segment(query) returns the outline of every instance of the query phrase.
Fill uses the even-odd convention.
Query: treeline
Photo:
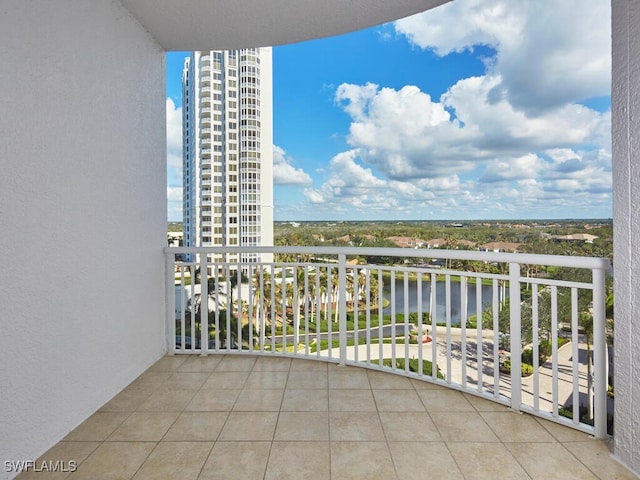
[[[523,253],[603,257],[613,260],[613,226],[611,220],[554,221],[544,222],[468,222],[462,223],[440,222],[276,222],[274,226],[274,244],[286,246],[317,246],[396,247],[396,243],[388,238],[393,237],[405,237],[427,242],[436,239],[444,239],[446,243],[436,248],[448,248],[466,250],[476,249],[480,246],[495,242],[518,243],[517,251]],[[565,240],[556,238],[574,234],[598,237],[589,241],[579,240]]]

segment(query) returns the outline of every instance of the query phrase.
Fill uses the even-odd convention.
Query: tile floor
[[[121,479],[278,480],[297,479],[366,480],[463,479],[636,479],[612,458],[606,445],[578,432],[525,414],[517,414],[500,405],[445,388],[386,373],[307,360],[246,356],[165,356],[39,459],[77,461],[78,469],[72,473],[24,472],[18,479]]]

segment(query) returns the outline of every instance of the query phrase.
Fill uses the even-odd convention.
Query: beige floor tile
[[[497,479],[512,480],[520,480],[529,479],[529,476],[510,452],[500,443],[451,443],[447,445],[457,465],[464,476],[465,479],[474,480],[493,480]]]
[[[413,387],[410,379],[408,378],[385,372],[371,370],[367,370],[369,381],[372,389],[412,389]]]
[[[177,370],[186,360],[186,356],[165,356],[160,359],[146,371],[150,372],[173,372]]]
[[[260,442],[256,441],[244,442],[216,442],[197,480],[263,480],[271,446],[271,442]]]
[[[254,372],[259,371],[284,371],[288,372],[291,366],[292,359],[288,358],[268,357],[259,357],[256,361],[253,370]]]
[[[211,389],[200,389],[193,397],[187,406],[185,407],[185,411],[222,411],[227,412],[232,409],[241,391],[240,389],[223,389],[219,390]]]
[[[591,439],[586,441],[565,443],[564,446],[579,460],[596,475],[601,479],[606,480],[636,480],[639,478],[616,461],[613,457],[608,447],[604,442]]]
[[[388,441],[420,441],[424,442],[441,441],[442,439],[435,425],[427,413],[413,412],[380,412],[380,419]]]
[[[428,412],[476,412],[473,406],[467,400],[462,393],[457,391],[440,389],[441,390],[419,390],[418,394]]]
[[[157,371],[148,370],[130,384],[128,388],[142,389],[150,392],[154,392],[160,388],[164,388],[168,380],[173,372]]]
[[[368,412],[342,412],[332,411],[329,415],[329,425],[331,441],[385,441],[385,437],[383,429],[377,414]]]
[[[586,441],[592,438],[590,435],[585,433],[563,425],[537,417],[534,417],[538,423],[554,437],[557,441],[562,442]]]
[[[302,479],[327,480],[331,479],[329,442],[273,442],[265,475],[265,480],[298,480]]]
[[[250,374],[243,388],[258,389],[284,389],[286,385],[288,377],[288,371],[273,371],[269,370],[263,371],[257,371],[253,370]]]
[[[135,480],[165,480],[169,479],[192,480],[196,480],[213,446],[213,442],[161,442],[155,448],[133,478]]]
[[[291,370],[289,374],[286,387],[290,389],[328,389],[328,376],[327,372],[315,371],[295,371]]]
[[[446,387],[443,387],[425,379],[426,380],[416,379],[410,379],[411,383],[413,387],[417,390],[434,390],[443,389]],[[425,358],[425,360],[430,360],[430,358]]]
[[[134,412],[108,437],[107,441],[159,441],[169,429],[180,414],[177,412]]]
[[[195,390],[163,390],[155,393],[148,399],[144,403],[139,406],[138,411],[143,412],[160,412],[183,411],[195,395]]]
[[[291,364],[290,371],[295,372],[305,371],[306,372],[312,371],[317,372],[327,372],[328,367],[328,363],[323,361],[302,359],[295,359]]]
[[[328,412],[280,412],[275,433],[274,440],[279,441],[329,441],[329,416]]]
[[[65,437],[64,441],[103,441],[121,425],[130,414],[126,412],[96,412]]]
[[[328,390],[312,389],[286,389],[284,393],[283,403],[281,409],[283,411],[328,411]]]
[[[465,398],[477,411],[482,412],[486,412],[497,411],[499,412],[510,411],[510,408],[508,406],[500,404],[496,402],[479,397],[475,395],[464,393]]]
[[[125,389],[115,396],[100,409],[100,411],[109,412],[133,412],[153,394],[153,392],[147,389],[142,389],[130,387]]]
[[[196,390],[201,388],[210,375],[210,372],[193,372],[177,371],[170,376],[165,387],[170,390]]]
[[[255,412],[268,411],[279,411],[281,406],[284,390],[282,389],[246,389],[241,391],[233,408],[234,411],[251,411]]]
[[[328,384],[329,388],[340,389],[370,389],[369,379],[366,370],[356,367],[349,367],[329,366],[328,375]]]
[[[104,442],[78,467],[77,471],[69,475],[68,479],[77,480],[130,480],[147,458],[156,445],[156,442]]]
[[[329,391],[329,407],[330,411],[376,412],[377,411],[372,392],[370,390],[344,389],[333,389]]]
[[[389,450],[386,443],[382,442],[331,442],[331,480],[392,480],[397,478]]]
[[[478,413],[459,412],[455,413],[447,413],[439,412],[436,414],[432,414],[431,417],[439,431],[444,441],[449,442],[497,442],[500,441]]]
[[[163,438],[163,441],[216,441],[225,423],[228,416],[228,412],[182,412]]]
[[[202,387],[202,389],[242,389],[250,372],[222,372],[214,371],[209,377]]]
[[[219,437],[221,441],[247,441],[252,440],[263,441],[272,440],[274,433],[278,417],[278,412],[231,412],[224,427]]]
[[[428,479],[461,480],[464,478],[447,447],[443,442],[390,442],[389,446],[396,471],[400,480],[423,480]]]
[[[524,468],[532,479],[549,480],[582,480],[597,479],[597,477],[583,464],[572,455],[563,445],[556,443],[506,443],[506,447]]]
[[[252,370],[256,360],[256,356],[245,356],[225,355],[221,360],[217,366],[215,372],[248,372]]]
[[[404,390],[394,389],[380,390],[374,389],[373,392],[374,398],[379,412],[426,412],[425,408],[415,390]]]
[[[206,372],[210,373],[214,371],[217,366],[220,362],[222,358],[221,356],[211,355],[205,357],[197,355],[189,355],[185,361],[178,367],[177,371],[182,372]]]
[[[17,477],[17,480],[61,480],[67,478],[70,472],[75,471],[82,462],[94,451],[100,446],[100,442],[92,442],[88,441],[76,442],[71,442],[61,441],[39,458],[37,459],[35,468],[31,468]]]
[[[480,412],[482,417],[502,442],[555,442],[555,438],[537,422],[535,418],[530,415],[507,411],[505,412]]]

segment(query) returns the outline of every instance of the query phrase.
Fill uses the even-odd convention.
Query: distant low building
[[[560,241],[580,241],[586,243],[594,243],[592,242],[599,237],[593,235],[587,234],[572,234],[570,235],[560,235],[551,237],[555,240]]]
[[[385,238],[385,240],[395,243],[397,247],[406,248],[422,248],[426,245],[426,241],[422,239],[418,239],[411,237],[394,236],[390,236]]]
[[[506,242],[492,242],[480,246],[479,249],[480,251],[501,252],[517,252],[521,245],[520,243]]]

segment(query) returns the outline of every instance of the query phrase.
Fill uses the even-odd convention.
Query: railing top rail
[[[226,254],[261,253],[302,254],[327,255],[339,255],[356,256],[360,255],[446,259],[506,263],[531,264],[553,266],[605,270],[610,269],[610,261],[606,258],[516,253],[475,251],[465,250],[391,248],[387,247],[319,247],[301,246],[297,247],[273,246],[246,246],[242,247],[164,247],[165,254]]]

